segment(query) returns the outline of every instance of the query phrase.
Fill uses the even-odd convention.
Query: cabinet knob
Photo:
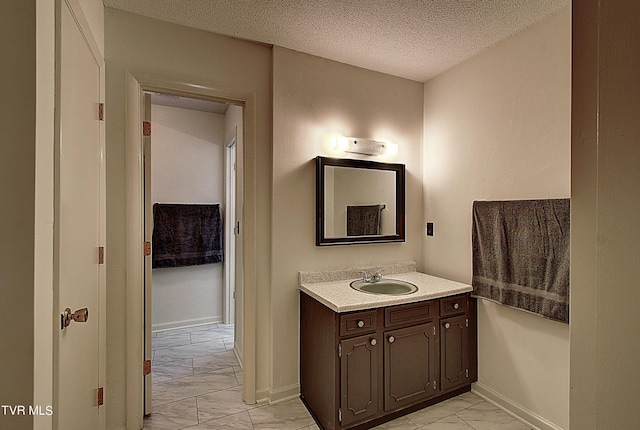
[[[390,336],[388,339],[389,343],[393,343],[395,341],[395,337],[394,336]]]
[[[446,328],[444,329],[449,329],[450,327],[450,323],[446,322],[448,323],[445,323],[444,327]]]
[[[360,328],[364,327],[365,324],[363,320],[359,320],[357,323],[357,326]]]
[[[459,303],[454,303],[453,308],[455,309],[459,309],[460,306]]]
[[[377,340],[374,338],[370,340],[370,344],[373,346],[375,346],[377,344]]]

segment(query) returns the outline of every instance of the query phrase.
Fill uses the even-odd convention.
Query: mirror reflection
[[[316,245],[348,244],[367,242],[385,242],[404,241],[404,165],[400,164],[380,163],[367,160],[358,160],[317,157],[317,202]]]
[[[396,231],[396,204],[395,200],[396,176],[395,171],[332,166],[326,166],[324,183],[325,195],[325,237],[341,237],[394,235]]]

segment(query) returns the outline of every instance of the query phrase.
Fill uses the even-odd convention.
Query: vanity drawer
[[[440,313],[442,317],[466,313],[468,304],[468,295],[466,294],[442,298],[440,300]]]
[[[413,324],[426,322],[438,317],[439,309],[438,300],[433,300],[429,301],[396,306],[385,308],[385,327],[391,327],[409,324]]]
[[[369,311],[365,311],[342,315],[340,317],[340,336],[348,336],[375,331],[377,327],[377,320],[378,310],[371,310]]]

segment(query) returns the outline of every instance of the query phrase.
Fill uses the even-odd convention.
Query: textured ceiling
[[[105,6],[234,37],[267,43],[370,69],[423,82],[473,56],[481,51],[547,17],[569,3],[569,0],[103,0]]]

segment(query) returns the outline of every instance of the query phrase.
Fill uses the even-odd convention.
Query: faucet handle
[[[361,271],[362,275],[363,273],[363,279],[362,277],[363,282],[371,282],[372,278],[366,271]]]
[[[376,271],[374,275],[372,277],[374,281],[375,282],[379,281],[382,279],[383,273],[386,271],[383,269],[379,269],[381,270]]]

